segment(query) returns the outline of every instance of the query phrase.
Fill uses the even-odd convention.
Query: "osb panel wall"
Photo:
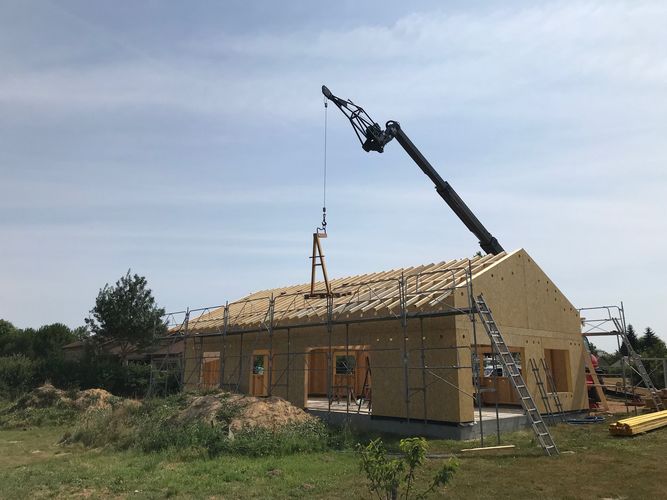
[[[544,410],[533,373],[529,365],[529,359],[533,358],[537,362],[545,356],[544,349],[564,349],[568,350],[572,390],[559,393],[565,410],[587,409],[588,405],[584,374],[584,352],[578,311],[574,307],[526,252],[522,249],[511,254],[473,278],[474,295],[483,294],[509,346],[523,349],[522,372],[530,390],[540,409]],[[479,345],[489,345],[489,340],[479,322],[476,327]],[[471,333],[471,324],[467,319],[457,318],[457,332],[464,331]],[[464,305],[468,299],[459,293],[456,297],[456,304]]]
[[[333,375],[333,379],[328,378],[329,366],[327,361],[328,349],[316,349],[311,351],[307,357],[308,381],[307,394],[322,397],[328,394],[328,383],[331,379],[333,394],[341,398],[345,398],[348,388],[357,397],[362,395],[365,379],[369,390],[371,386],[371,379],[366,377],[367,369],[366,359],[370,356],[368,349],[363,346],[350,345],[346,351],[346,346],[332,346],[332,364],[331,371]],[[336,356],[350,355],[354,360],[353,374],[335,374]]]
[[[409,418],[418,420],[427,419],[433,421],[458,422],[472,420],[472,408],[464,394],[456,389],[469,377],[469,372],[455,367],[470,365],[470,351],[457,349],[452,318],[409,319],[407,331],[409,407]],[[405,395],[406,380],[403,365],[403,331],[398,320],[334,326],[331,336],[331,346],[368,346],[372,373],[372,393],[373,415],[378,416],[405,418],[408,412]],[[282,397],[301,407],[305,407],[308,379],[307,364],[309,351],[315,348],[328,348],[329,336],[325,327],[290,329],[289,334],[289,371],[288,366],[288,331],[279,329],[273,334],[272,394]],[[225,384],[233,388],[240,379],[239,390],[248,393],[251,368],[251,358],[254,351],[271,348],[267,332],[262,333],[227,336],[226,361],[223,366]],[[197,388],[199,381],[198,361],[195,357],[192,338],[186,347],[186,389]],[[222,340],[218,337],[203,338],[205,352],[218,352],[222,351]],[[427,369],[422,371],[422,336],[424,349],[423,354]],[[424,394],[426,394],[426,408],[424,408]],[[426,385],[426,391],[421,390]]]

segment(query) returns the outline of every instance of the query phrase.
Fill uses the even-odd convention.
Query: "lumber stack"
[[[631,436],[639,434],[659,428],[667,425],[667,410],[664,411],[656,412],[624,419],[618,421],[609,425],[609,430],[612,435]]]

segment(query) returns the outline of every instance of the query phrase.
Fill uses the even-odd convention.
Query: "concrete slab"
[[[333,402],[329,413],[326,398],[309,399],[309,407],[305,410],[324,421],[333,425],[339,425],[348,424],[359,431],[364,432],[393,434],[401,436],[420,436],[439,439],[470,440],[480,438],[480,427],[486,436],[494,435],[499,427],[501,433],[518,431],[530,426],[522,410],[513,408],[500,408],[498,415],[498,423],[496,423],[496,415],[495,408],[482,408],[482,426],[479,425],[479,413],[475,412],[475,421],[467,423],[425,422],[417,420],[408,421],[401,419],[373,416],[363,408],[357,415],[357,406],[350,402],[350,412],[346,412],[347,402]]]

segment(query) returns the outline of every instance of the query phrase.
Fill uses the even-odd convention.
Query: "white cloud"
[[[0,49],[0,61],[9,62],[0,76],[0,207],[11,216],[0,222],[11,245],[3,245],[2,277],[11,276],[25,298],[41,283],[67,281],[70,270],[88,293],[134,263],[153,271],[170,303],[216,302],[266,285],[302,281],[299,264],[306,259],[309,225],[306,211],[319,206],[319,166],[293,172],[315,149],[312,137],[321,135],[321,83],[363,105],[376,120],[399,119],[430,159],[506,246],[527,248],[575,302],[609,302],[626,293],[645,323],[660,329],[659,301],[651,290],[667,245],[663,211],[667,118],[667,3],[655,1],[548,2],[528,7],[471,7],[451,13],[447,9],[407,13],[391,23],[348,19],[339,28],[322,31],[307,28],[286,34],[267,27],[262,34],[209,36],[196,33],[157,53],[131,44],[120,35],[63,18],[53,25],[51,36],[67,41],[60,45],[38,44],[24,55],[21,47]],[[454,257],[476,250],[475,243],[395,143],[382,158],[361,156],[348,124],[330,107],[331,219],[334,236],[327,242],[336,275]],[[5,291],[2,297],[26,318],[33,314],[27,300]],[[200,158],[215,158],[217,177],[193,175]],[[292,138],[291,144],[268,144],[265,135],[275,131]],[[218,140],[212,147],[204,138],[186,150],[181,133]],[[158,145],[144,137],[144,127],[165,138]],[[151,148],[166,148],[165,159],[151,161]],[[76,267],[82,261],[100,267],[93,273]],[[52,292],[40,291],[40,301],[59,293],[55,285]],[[187,124],[199,118],[205,125],[190,131]],[[61,151],[48,142],[64,140]],[[71,127],[86,128],[83,139]],[[88,137],[98,142],[86,150]],[[175,226],[173,234],[158,230]],[[104,264],[95,260],[103,250]]]
[[[339,31],[314,32],[307,31],[284,35],[223,36],[187,43],[175,55],[145,58],[128,51],[126,59],[92,63],[81,67],[33,69],[6,74],[0,78],[0,98],[6,104],[28,103],[71,111],[104,110],[120,106],[159,107],[217,116],[243,114],[300,119],[312,114],[320,81],[326,80],[334,91],[362,99],[369,108],[386,109],[404,117],[435,116],[443,113],[512,114],[537,117],[547,112],[555,119],[574,118],[568,104],[579,103],[596,112],[627,105],[630,98],[645,111],[664,110],[664,103],[651,101],[652,93],[662,91],[667,75],[667,34],[662,24],[667,15],[667,5],[661,2],[555,2],[523,9],[506,8],[451,15],[445,12],[412,13],[387,26],[365,24]],[[611,88],[617,103],[609,103]],[[637,95],[636,90],[642,88],[648,95]]]

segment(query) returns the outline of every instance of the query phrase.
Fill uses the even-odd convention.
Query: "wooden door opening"
[[[500,362],[496,357],[495,374],[494,379],[494,370],[492,350],[486,346],[480,346],[480,358],[477,363],[475,368],[478,372],[480,377],[480,387],[483,391],[481,397],[483,405],[493,405],[497,403],[504,405],[519,405],[520,401],[517,396],[507,373],[506,374]],[[509,349],[520,373],[524,373],[522,367],[523,352],[522,349],[509,346]]]
[[[250,388],[250,394],[259,397],[268,396],[269,360],[268,352],[254,352],[252,358]]]
[[[366,346],[351,346],[347,348],[340,346],[332,347],[330,363],[328,359],[329,350],[325,348],[311,349],[306,359],[306,396],[308,401],[308,407],[313,407],[327,401],[328,396],[335,402],[348,402],[354,404],[362,397],[365,401],[370,401],[371,390],[370,357]]]
[[[201,387],[205,389],[211,389],[219,387],[220,383],[220,369],[221,365],[220,360],[220,352],[204,352],[202,357],[201,376]]]

